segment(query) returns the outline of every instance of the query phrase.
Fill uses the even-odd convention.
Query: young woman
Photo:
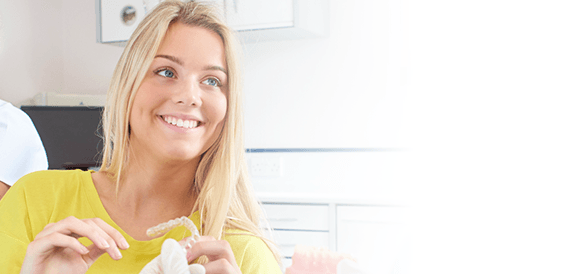
[[[158,256],[163,241],[168,238],[180,240],[191,235],[185,228],[179,227],[153,240],[146,235],[146,230],[160,223],[187,215],[201,231],[202,239],[186,251],[189,262],[200,261],[208,273],[280,273],[277,256],[259,229],[260,210],[248,181],[244,156],[240,94],[240,77],[234,39],[230,31],[208,7],[192,2],[169,1],[162,3],[143,20],[128,42],[114,73],[109,90],[103,120],[105,143],[102,166],[98,172],[68,171],[41,171],[24,176],[12,187],[0,203],[0,268],[5,273],[114,273],[138,273],[146,263]]]

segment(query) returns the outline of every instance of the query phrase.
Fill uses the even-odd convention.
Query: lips
[[[194,119],[184,119],[173,116],[167,115],[161,115],[160,117],[166,122],[180,128],[186,129],[190,129],[195,128],[202,124],[203,123],[199,121]]]

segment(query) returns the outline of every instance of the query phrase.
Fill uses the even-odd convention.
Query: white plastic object
[[[175,240],[170,238],[165,240],[162,246],[160,255],[155,258],[150,262],[141,270],[140,274],[205,274],[206,272],[204,266],[197,264],[188,265],[185,252],[181,245]]]

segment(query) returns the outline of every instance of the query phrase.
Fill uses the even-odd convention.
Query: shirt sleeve
[[[0,109],[0,153],[4,156],[0,158],[0,180],[8,185],[12,185],[20,178],[28,173],[40,170],[46,170],[48,167],[48,162],[45,150],[39,135],[32,121],[26,113],[15,107],[9,104],[5,104]]]
[[[237,261],[240,261],[239,266],[243,274],[282,274],[280,267],[275,258],[273,254],[263,240],[257,237],[253,236],[248,236],[249,238],[242,253],[241,258],[237,259]]]
[[[8,190],[6,194],[0,201],[0,268],[3,273],[19,273],[25,256],[27,247],[33,237],[31,232],[25,193],[23,188],[17,184]]]
[[[27,244],[13,237],[2,232],[0,232],[0,269],[2,269],[2,273],[12,274],[16,274],[20,273],[21,268],[26,252]]]

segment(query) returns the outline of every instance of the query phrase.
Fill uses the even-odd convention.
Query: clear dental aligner
[[[198,241],[200,237],[200,234],[197,228],[191,220],[184,216],[183,217],[177,218],[150,228],[146,232],[149,237],[154,237],[158,235],[163,234],[179,226],[185,226],[192,234],[195,241]]]

